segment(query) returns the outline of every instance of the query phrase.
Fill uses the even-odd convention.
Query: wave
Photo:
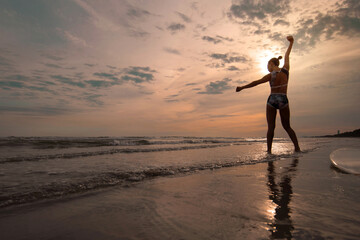
[[[90,191],[113,186],[131,186],[132,183],[144,181],[151,178],[174,175],[187,174],[205,170],[213,170],[223,168],[245,165],[250,165],[265,162],[273,161],[286,158],[300,157],[303,154],[315,150],[316,148],[300,153],[290,154],[291,153],[286,153],[278,155],[267,155],[258,159],[246,159],[227,162],[223,162],[200,164],[188,166],[161,167],[135,171],[127,171],[127,172],[116,170],[109,172],[105,172],[97,173],[95,177],[92,173],[91,177],[81,178],[81,180],[75,178],[70,182],[54,182],[18,193],[14,193],[0,196],[0,209],[8,206],[29,203],[47,199],[52,199],[77,194],[85,193]],[[49,172],[48,174],[54,175],[69,174],[64,172]]]
[[[28,147],[36,149],[50,149],[79,148],[98,147],[107,146],[129,146],[152,145],[186,144],[227,143],[259,142],[264,142],[265,138],[240,138],[218,137],[184,137],[165,136],[161,137],[4,137],[0,138],[0,147]],[[281,141],[281,139],[275,139],[275,141]]]
[[[46,155],[24,156],[8,157],[0,160],[0,164],[18,162],[31,161],[50,160],[48,159],[68,158],[87,157],[92,156],[107,155],[121,153],[129,153],[149,152],[172,151],[190,150],[193,149],[212,148],[221,147],[233,145],[242,145],[239,143],[235,144],[221,144],[205,145],[183,146],[169,147],[147,148],[124,148],[116,149],[104,150],[89,152],[67,153],[50,154]]]

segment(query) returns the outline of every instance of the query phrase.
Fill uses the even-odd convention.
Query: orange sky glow
[[[291,66],[288,91],[292,125],[299,136],[320,135],[359,129],[360,75],[360,1],[349,0],[341,1],[288,1],[284,0],[274,1],[184,1],[166,0],[104,1],[87,0],[39,1],[28,2],[0,1],[0,50],[0,136],[162,136],[167,135],[200,136],[260,137],[265,136],[267,127],[265,113],[266,101],[270,91],[268,83],[236,93],[236,87],[261,78],[267,73],[266,66],[269,59],[273,57],[284,56],[288,43],[285,36],[293,35],[295,40],[290,62]],[[278,118],[276,136],[287,136]]]

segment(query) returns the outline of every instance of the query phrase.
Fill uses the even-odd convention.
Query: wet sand
[[[331,140],[328,145],[312,152],[268,163],[201,171],[187,175],[156,178],[139,183],[134,183],[127,187],[112,187],[104,190],[66,199],[56,200],[22,206],[9,207],[0,210],[0,239],[7,239],[275,239],[359,239],[360,233],[360,176],[341,173],[330,167],[329,154],[341,145]],[[341,142],[346,145],[346,139]]]

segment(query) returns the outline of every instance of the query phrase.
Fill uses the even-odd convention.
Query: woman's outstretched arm
[[[290,43],[287,50],[285,54],[285,62],[283,67],[287,69],[288,71],[290,67],[289,56],[293,45],[294,39],[292,36],[288,36],[287,39]]]
[[[271,74],[268,74],[266,75],[261,79],[254,81],[248,84],[243,86],[239,86],[236,88],[236,92],[238,92],[246,88],[249,88],[254,87],[260,84],[267,82],[271,79]]]

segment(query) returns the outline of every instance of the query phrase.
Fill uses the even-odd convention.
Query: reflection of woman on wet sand
[[[295,157],[290,167],[288,167],[286,172],[282,173],[283,175],[280,184],[276,184],[276,174],[274,165],[273,161],[268,163],[268,180],[267,184],[269,189],[269,198],[276,206],[274,218],[273,223],[269,224],[271,228],[270,230],[272,239],[283,238],[292,239],[292,233],[291,233],[294,229],[290,216],[291,210],[289,206],[292,194],[292,188],[291,184],[292,176],[291,172],[295,172],[299,160]]]
[[[244,86],[238,86],[236,89],[236,93],[246,88],[250,88],[263,83],[268,82],[270,83],[271,93],[268,99],[267,104],[267,108],[266,113],[268,126],[267,139],[267,149],[268,153],[271,153],[272,143],[274,135],[276,115],[277,113],[277,109],[279,109],[282,124],[292,141],[295,147],[295,151],[300,151],[300,149],[296,135],[294,131],[290,125],[290,112],[287,95],[287,89],[289,73],[290,64],[289,63],[289,57],[292,47],[294,40],[293,36],[288,36],[287,39],[290,43],[285,55],[285,62],[283,68],[279,69],[279,61],[282,57],[270,59],[267,67],[270,74],[268,74],[261,79],[250,83]]]

